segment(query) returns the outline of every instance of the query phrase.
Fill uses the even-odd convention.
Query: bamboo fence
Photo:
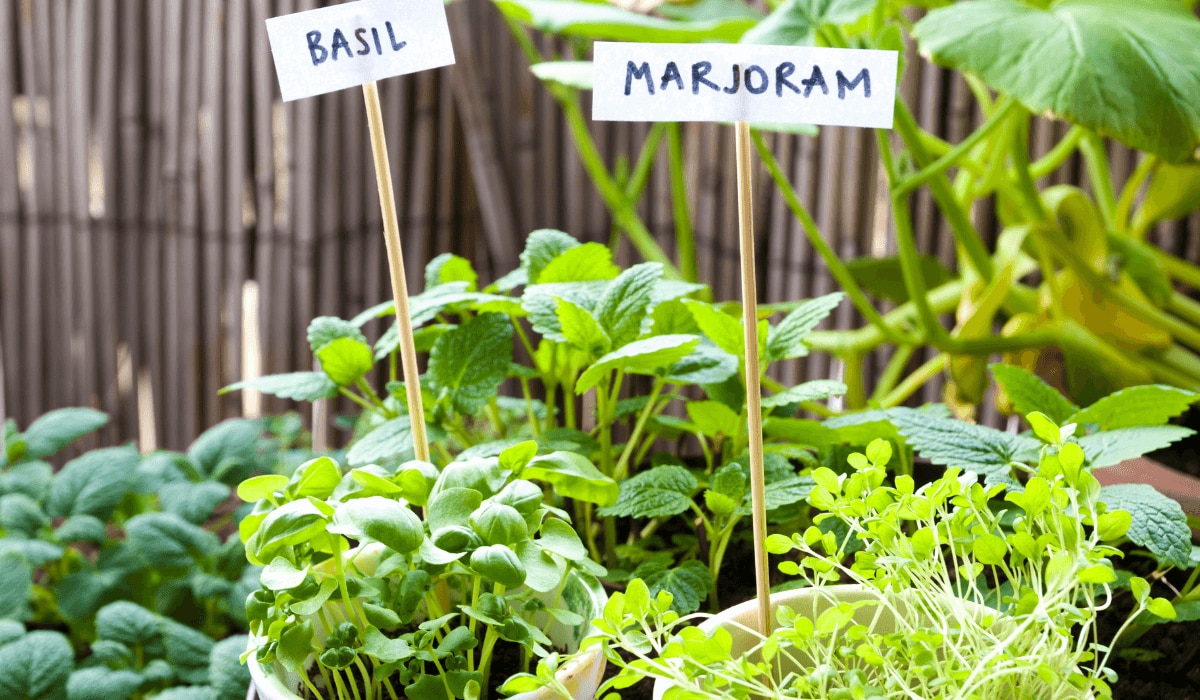
[[[360,91],[351,90],[288,104],[280,103],[263,24],[265,18],[317,6],[314,0],[9,0],[0,6],[0,418],[13,417],[23,426],[51,408],[79,405],[98,407],[113,417],[100,442],[137,439],[143,448],[184,446],[204,428],[228,416],[291,409],[286,403],[216,393],[248,372],[291,372],[313,366],[303,331],[313,315],[350,315],[390,297]],[[425,261],[445,251],[473,259],[483,279],[491,279],[514,266],[527,231],[558,227],[584,240],[609,240],[611,220],[578,159],[556,104],[532,76],[494,8],[485,0],[461,0],[448,6],[458,63],[449,69],[390,79],[380,84],[411,284],[419,291]],[[826,128],[819,139],[774,135],[773,146],[823,230],[843,257],[892,253],[872,136],[864,130]],[[696,123],[685,128],[685,150],[702,276],[720,299],[737,298],[736,200],[731,127]],[[762,171],[756,194],[760,299],[770,302],[815,296],[837,288]],[[910,68],[902,89],[925,128],[958,141],[980,122],[965,83],[923,62]],[[670,254],[673,223],[666,163],[653,171],[640,213]],[[609,163],[635,157],[648,126],[599,122],[591,125]],[[922,249],[953,263],[954,242],[927,195],[915,207]],[[1200,217],[1157,228],[1155,242],[1189,260],[1200,260]],[[834,374],[827,357],[815,356],[780,369],[785,382]],[[1042,121],[1034,131],[1035,146],[1042,150],[1065,126]],[[1114,178],[1123,178],[1136,163],[1133,154],[1113,149]],[[838,328],[860,323],[846,303],[831,322]],[[624,264],[636,259],[626,245],[618,256]],[[919,399],[937,400],[938,387],[929,387]],[[1082,179],[1077,163],[1062,178]],[[992,236],[995,227],[981,216],[978,224]]]

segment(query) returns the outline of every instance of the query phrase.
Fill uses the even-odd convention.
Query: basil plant
[[[264,566],[260,588],[246,600],[252,643],[247,655],[265,665],[274,663],[298,675],[303,686],[316,697],[361,700],[377,698],[477,698],[486,693],[497,647],[514,645],[525,669],[534,658],[552,657],[564,643],[547,635],[552,626],[585,630],[587,619],[567,607],[581,607],[571,587],[592,586],[605,569],[591,560],[567,513],[545,502],[543,488],[588,503],[611,501],[617,487],[583,456],[561,450],[539,455],[536,442],[526,440],[486,457],[462,456],[439,469],[426,462],[408,461],[393,469],[367,464],[344,473],[331,458],[321,457],[301,466],[293,476],[262,475],[241,483],[238,496],[256,505],[240,527],[249,561]]]

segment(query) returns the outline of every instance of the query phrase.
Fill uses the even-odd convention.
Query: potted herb
[[[1036,413],[1031,417],[1045,441],[1033,466],[1017,465],[1029,477],[1023,485],[981,484],[973,474],[949,468],[941,478],[919,489],[904,475],[885,485],[891,444],[879,439],[848,459],[854,471],[841,476],[824,467],[813,472],[817,484],[807,500],[821,511],[814,526],[792,536],[774,535],[767,541],[771,553],[790,556],[778,565],[784,573],[798,576],[801,587],[772,596],[777,619],[768,637],[757,633],[754,604],[732,608],[697,627],[688,626],[697,616],[680,617],[672,611],[669,593],[652,598],[645,585],[635,580],[624,594],[614,594],[597,624],[602,633],[584,643],[589,648],[597,646],[622,670],[600,690],[623,688],[644,677],[657,679],[656,696],[671,698],[771,696],[817,698],[883,697],[901,690],[908,697],[1049,698],[1109,697],[1111,640],[1097,640],[1096,615],[1109,605],[1118,579],[1111,562],[1132,521],[1128,511],[1106,509],[1099,484],[1085,466],[1085,451],[1070,438],[1074,425],[1048,434],[1049,420]],[[1150,584],[1136,576],[1127,581],[1136,603],[1129,620],[1144,612],[1167,618],[1175,616],[1170,601],[1149,596]]]
[[[249,561],[263,565],[262,585],[246,602],[252,637],[246,657],[261,697],[267,700],[299,697],[356,700],[380,698],[474,698],[490,696],[503,679],[498,658],[507,653],[509,675],[541,657],[544,668],[562,668],[546,682],[571,691],[577,697],[592,697],[605,661],[595,650],[565,663],[563,655],[575,652],[606,599],[596,577],[605,570],[591,561],[566,512],[545,503],[542,483],[563,496],[590,503],[611,503],[617,487],[585,458],[565,451],[539,455],[536,443],[526,440],[491,456],[462,455],[439,470],[429,463],[410,461],[392,470],[368,464],[343,474],[334,460],[322,457],[305,464],[290,478],[268,475],[243,482],[237,493],[256,504],[240,528]]]

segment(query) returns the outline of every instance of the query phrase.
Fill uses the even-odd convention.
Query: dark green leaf
[[[512,359],[513,327],[508,317],[502,314],[481,314],[439,338],[430,354],[428,375],[433,387],[449,398],[455,411],[462,415],[477,415],[496,392],[505,377]]]
[[[1022,416],[1035,411],[1041,412],[1060,425],[1070,422],[1071,417],[1080,409],[1058,391],[1044,382],[1041,378],[1020,367],[999,363],[990,366],[997,383],[1004,389],[1013,405],[1014,412]]]
[[[817,30],[826,24],[841,25],[853,23],[871,11],[877,4],[877,0],[786,0],[742,37],[742,43],[749,43],[790,46],[807,46],[815,44]]]
[[[1124,428],[1098,433],[1079,438],[1078,442],[1086,454],[1089,466],[1096,468],[1113,465],[1128,459],[1132,459],[1165,447],[1194,433],[1191,429],[1167,425]]]
[[[108,700],[129,700],[143,682],[142,675],[130,670],[115,670],[105,667],[94,667],[77,670],[70,675],[67,685],[67,695],[69,700],[97,700],[101,698]]]
[[[606,517],[612,516],[645,518],[664,517],[681,513],[690,509],[693,494],[698,487],[697,480],[684,468],[673,465],[661,465],[620,481],[618,500],[611,506],[599,510],[600,514]]]
[[[845,294],[838,292],[805,301],[769,331],[766,347],[768,362],[808,355],[808,348],[803,342],[809,333],[840,304]]]
[[[1095,402],[1072,416],[1070,422],[1097,425],[1100,430],[1107,431],[1130,427],[1163,425],[1173,418],[1183,413],[1200,398],[1200,394],[1165,385],[1141,385],[1120,390]]]
[[[215,509],[229,498],[231,492],[229,486],[213,481],[207,481],[199,483],[185,483],[179,482],[165,485],[159,492],[160,505],[164,511],[173,513],[187,521],[199,525],[207,521]]]
[[[16,493],[0,496],[0,527],[7,531],[10,536],[18,534],[28,537],[33,537],[43,528],[49,525],[50,521],[36,501],[24,494]]]
[[[188,451],[188,458],[203,475],[233,486],[250,475],[256,465],[261,428],[258,421],[246,419],[229,419],[207,430],[194,441]]]
[[[880,298],[903,304],[909,300],[907,288],[904,282],[898,256],[884,258],[864,257],[855,258],[845,261],[845,265],[856,283],[866,292]],[[941,285],[953,278],[953,274],[937,257],[925,255],[919,257],[921,274],[927,288],[932,289]]]
[[[698,610],[702,602],[706,599],[712,584],[712,576],[708,568],[698,561],[689,559],[673,569],[660,562],[654,561],[641,564],[634,572],[633,576],[644,580],[649,589],[651,597],[657,596],[660,591],[668,591],[673,595],[672,609],[681,614],[687,614]]]
[[[67,700],[67,681],[73,667],[74,655],[70,644],[61,633],[47,631],[36,631],[26,634],[20,641],[0,647],[0,697],[11,698],[15,700]]]
[[[135,469],[141,457],[135,448],[129,446],[91,451],[67,463],[54,478],[45,505],[47,514],[58,517],[80,514],[89,514],[104,520],[108,519],[129,490]]]
[[[148,562],[155,567],[189,567],[202,560],[218,548],[219,541],[216,535],[186,521],[172,513],[151,513],[135,516],[126,523],[126,536],[131,546]]]
[[[22,460],[35,460],[44,458],[56,453],[80,437],[98,429],[108,422],[107,414],[87,408],[65,408],[48,412],[33,422],[21,436],[25,444]]]
[[[0,552],[0,619],[23,621],[30,619],[31,613],[29,599],[32,592],[33,574],[30,564],[23,555],[15,551]]]
[[[337,394],[337,385],[323,372],[308,371],[264,376],[235,383],[222,389],[221,394],[241,390],[252,390],[289,400],[313,402],[323,398],[329,398]]]
[[[1149,550],[1164,564],[1186,569],[1190,567],[1191,535],[1186,516],[1178,502],[1163,495],[1148,484],[1120,484],[1102,487],[1100,499],[1108,506],[1108,511],[1123,510],[1132,514],[1132,522],[1126,536],[1132,542]]]
[[[174,668],[179,679],[186,683],[195,684],[207,683],[209,676],[209,657],[214,645],[214,641],[201,632],[167,618],[161,618],[161,627],[166,659]]]
[[[391,460],[398,460],[412,452],[413,446],[410,417],[405,415],[387,421],[360,438],[350,447],[346,458],[350,465],[357,466]]]
[[[982,426],[945,418],[934,417],[923,411],[911,409],[893,409],[886,412],[887,416],[917,452],[935,464],[961,468],[983,475],[988,483],[1008,483],[1012,480],[1010,464],[1014,461],[1035,461],[1041,442],[1029,437],[1014,435]]]

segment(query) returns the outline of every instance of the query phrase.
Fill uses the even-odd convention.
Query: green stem
[[[1012,136],[1011,147],[1011,152],[1018,188],[1030,216],[1035,221],[1047,221],[1050,216],[1043,203],[1029,168],[1029,140],[1030,114],[1022,108],[1017,119],[1017,125]]]
[[[948,335],[931,306],[928,297],[929,292],[921,270],[920,258],[916,247],[912,221],[907,199],[903,197],[893,199],[893,205],[898,255],[906,290],[910,299],[915,302],[918,321],[928,340],[935,343],[948,340]]]
[[[629,466],[629,461],[650,417],[653,413],[659,396],[666,382],[660,378],[656,378],[646,404],[640,412],[632,432],[613,470],[612,478],[619,481],[625,477]]]
[[[822,237],[813,218],[801,202],[797,193],[758,131],[752,131],[752,138],[759,155],[792,213],[800,222],[811,245],[826,264],[831,274],[850,298],[855,307],[863,316],[889,343],[902,344],[912,341],[895,328],[888,324],[869,300],[848,269],[837,254]]]
[[[1171,312],[1179,316],[1189,322],[1196,325],[1200,325],[1200,303],[1177,291],[1173,291],[1166,307]]]
[[[371,413],[376,413],[377,411],[376,407],[345,387],[339,387],[338,391],[343,396],[345,396],[365,410]]]
[[[955,198],[950,182],[944,173],[939,173],[929,181],[930,191],[946,219],[957,242],[976,271],[983,280],[990,283],[994,273],[993,264],[982,238],[971,222],[969,214],[961,203]],[[901,100],[896,101],[895,128],[912,154],[918,166],[922,167],[931,160],[920,136],[920,129],[914,117]],[[882,149],[890,150],[890,144],[884,139],[879,139]],[[890,181],[891,186],[895,188],[895,181]]]
[[[540,439],[542,435],[541,425],[537,419],[534,411],[532,394],[527,377],[521,377],[519,381],[521,385],[522,393],[525,402],[526,414],[533,439]]]
[[[648,181],[650,172],[660,143],[670,124],[665,122],[654,124],[648,133],[633,169],[626,180],[625,193],[627,200],[636,202],[640,198]]]
[[[493,649],[498,640],[498,626],[488,624],[481,652],[480,661],[480,670],[483,680],[482,686],[489,689],[490,685],[488,682]],[[499,597],[504,595],[505,587],[501,584],[495,583],[493,589],[493,594]],[[452,693],[448,697],[454,697]]]
[[[1155,247],[1150,247],[1151,251],[1169,274],[1174,278],[1196,289],[1200,289],[1200,267],[1170,254]]]
[[[1018,103],[1006,97],[1002,99],[1002,103],[981,126],[951,150],[917,173],[900,181],[893,189],[893,196],[902,196],[912,192],[948,169],[955,166],[976,146],[986,138],[998,127],[1002,124]]]
[[[668,152],[677,255],[684,280],[692,282],[698,281],[698,264],[686,184],[683,159],[682,128],[679,123],[673,122],[668,124]]]
[[[1044,156],[1033,163],[1030,167],[1030,171],[1035,179],[1039,179],[1052,173],[1060,167],[1076,150],[1085,133],[1085,128],[1078,126],[1073,126],[1055,146]]]
[[[850,411],[865,408],[866,402],[863,367],[864,355],[860,353],[847,353],[843,358],[843,381],[847,389],[845,396],[845,408]]]
[[[887,340],[876,326],[872,325],[851,330],[837,331],[815,331],[806,336],[805,341],[813,350],[837,354],[874,349]],[[948,313],[956,307],[962,294],[964,282],[959,278],[950,281],[930,291],[928,297],[928,304],[938,314]],[[909,300],[883,316],[889,326],[898,327],[916,323],[916,304]],[[907,344],[916,344],[924,340],[919,339]]]
[[[916,349],[914,345],[905,345],[896,347],[892,355],[876,383],[876,387],[870,398],[870,402],[877,402],[895,387]]]
[[[582,162],[590,178],[613,215],[616,223],[620,225],[633,245],[647,261],[663,264],[665,278],[679,280],[682,276],[637,214],[621,187],[612,178],[603,161],[583,115],[577,92],[563,89],[554,92],[562,108],[571,134]]]
[[[1138,193],[1147,179],[1153,172],[1159,164],[1158,157],[1147,153],[1141,160],[1122,188],[1121,194],[1116,204],[1114,216],[1117,231],[1129,231],[1130,217],[1134,201]]]
[[[944,369],[948,358],[946,354],[942,353],[937,355],[919,367],[902,381],[899,385],[880,400],[880,407],[885,408],[891,408],[899,405],[909,398],[912,394],[938,374]]]
[[[1093,196],[1101,212],[1108,230],[1115,230],[1116,203],[1108,159],[1103,139],[1093,132],[1087,131],[1080,144],[1080,150],[1085,160],[1092,186]]]

